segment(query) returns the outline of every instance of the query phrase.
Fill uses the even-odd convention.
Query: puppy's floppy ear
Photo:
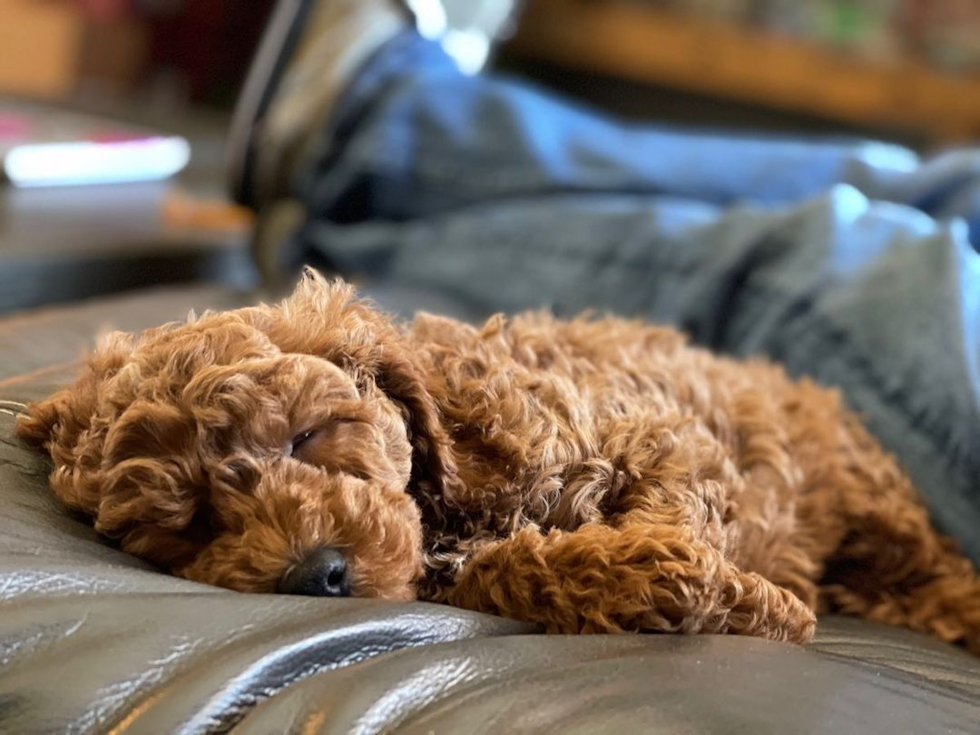
[[[447,498],[455,494],[454,489],[458,483],[457,470],[451,447],[452,442],[440,419],[439,410],[408,350],[395,347],[382,351],[375,366],[375,380],[378,386],[393,400],[402,406],[413,447],[413,474],[416,480],[434,482]]]
[[[280,307],[280,319],[273,318],[268,327],[269,338],[285,352],[296,352],[319,355],[350,372],[357,379],[370,379],[393,400],[403,407],[411,434],[416,463],[415,472],[437,483],[447,492],[456,481],[456,468],[450,447],[452,443],[440,420],[439,411],[425,384],[424,377],[402,332],[391,319],[356,295],[355,288],[341,280],[329,281],[308,267],[295,291]]]
[[[91,426],[98,405],[101,385],[120,370],[132,353],[132,336],[117,332],[104,336],[89,360],[83,373],[74,385],[61,390],[44,400],[29,405],[26,414],[18,418],[17,434],[28,443],[48,449],[55,464],[52,485],[59,496],[69,505],[93,514],[98,503],[98,493],[76,480],[81,473],[76,471],[84,468],[96,469],[101,459],[101,441]]]

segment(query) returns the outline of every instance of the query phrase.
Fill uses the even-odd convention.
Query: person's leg
[[[410,219],[486,201],[564,192],[618,192],[680,196],[718,204],[747,201],[765,205],[782,205],[815,195],[838,183],[849,183],[874,195],[891,189],[919,164],[916,154],[902,147],[867,141],[832,141],[764,138],[629,123],[579,105],[521,80],[490,74],[464,76],[437,46],[407,31],[386,44],[355,76],[323,133],[320,149],[308,162],[299,192],[314,215],[337,221]]]
[[[741,202],[780,207],[813,196],[840,182],[854,185],[872,198],[908,203],[940,217],[961,216],[980,228],[980,152],[959,152],[921,166],[916,154],[900,147],[865,141],[775,140],[629,124],[578,106],[518,81],[485,75],[465,76],[437,45],[417,36],[397,0],[285,0],[278,8],[308,7],[306,16],[284,13],[304,35],[291,45],[270,30],[272,53],[284,68],[282,78],[253,72],[237,117],[239,150],[232,158],[240,195],[248,156],[240,149],[249,140],[259,181],[300,198],[311,216],[343,222],[415,218],[476,203],[562,192],[612,192],[680,196],[718,204]],[[258,111],[255,100],[267,100],[267,107]]]

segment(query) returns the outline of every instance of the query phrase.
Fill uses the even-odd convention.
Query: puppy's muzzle
[[[309,553],[302,561],[291,568],[280,581],[277,588],[278,593],[298,595],[326,597],[346,597],[350,595],[350,584],[347,564],[343,555],[337,550],[331,547],[321,547]]]

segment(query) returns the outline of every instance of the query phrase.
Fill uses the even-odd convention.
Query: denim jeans
[[[980,260],[980,151],[959,150],[926,161],[898,146],[859,140],[826,141],[751,137],[626,124],[511,79],[461,75],[437,47],[407,33],[388,44],[355,78],[324,135],[321,147],[296,185],[311,215],[291,245],[295,258],[323,260],[343,271],[425,290],[464,304],[469,315],[547,306],[563,316],[591,308],[677,325],[700,344],[734,355],[765,355],[784,364],[789,371],[840,388],[849,404],[910,472],[938,525],[958,538],[967,554],[980,565]]]

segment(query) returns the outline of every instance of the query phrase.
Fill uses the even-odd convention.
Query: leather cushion
[[[183,316],[190,307],[233,306],[241,297],[208,289],[158,292],[21,316],[0,322],[0,730],[46,732],[128,730],[134,732],[223,731],[237,724],[243,731],[364,732],[489,732],[516,730],[695,732],[888,732],[975,731],[980,720],[980,662],[961,651],[905,631],[843,619],[823,620],[817,642],[807,648],[732,637],[546,637],[527,625],[436,605],[242,595],[170,577],[104,543],[83,520],[66,513],[46,488],[47,460],[19,444],[11,434],[20,403],[41,397],[72,377],[77,354],[106,325],[132,330]],[[402,292],[390,306],[408,312],[414,298]]]

